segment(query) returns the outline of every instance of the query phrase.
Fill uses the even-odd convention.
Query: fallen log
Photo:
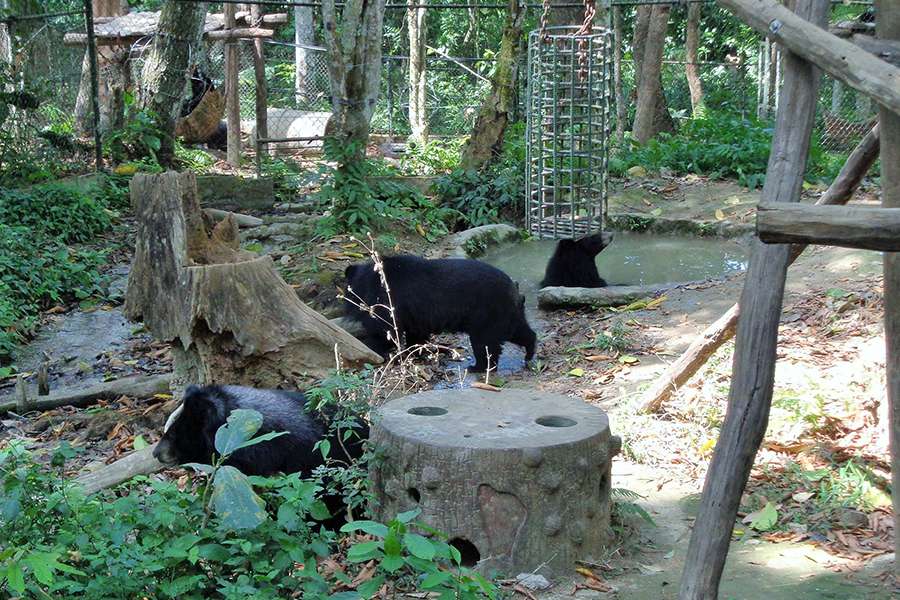
[[[133,452],[110,464],[101,466],[95,470],[84,472],[76,478],[75,483],[88,495],[124,482],[138,475],[147,475],[162,469],[164,465],[155,459],[152,454],[155,444]]]
[[[251,216],[213,208],[204,208],[204,212],[216,221],[220,221],[230,216],[239,227],[256,227],[261,225],[265,222],[260,218]]]
[[[43,411],[65,406],[72,406],[81,407],[89,405],[101,399],[112,399],[121,396],[127,396],[141,398],[151,396],[155,394],[169,392],[170,374],[163,375],[141,375],[123,378],[101,383],[77,390],[65,390],[51,393],[45,396],[38,396],[36,387],[29,386],[25,393],[24,407],[26,411]],[[13,396],[6,396],[0,397],[0,415],[12,410],[17,410],[17,399]]]
[[[695,339],[687,349],[653,384],[644,394],[641,412],[657,412],[678,388],[687,383],[716,351],[734,335],[739,313],[739,304],[734,304],[727,312]],[[880,140],[879,127],[877,123],[852,152],[838,175],[829,187],[817,201],[816,205],[841,205],[847,203],[870,168],[878,157]],[[791,247],[789,264],[793,263],[807,247],[802,244],[796,244]]]
[[[641,299],[655,296],[661,292],[684,284],[672,283],[668,284],[631,286],[627,285],[592,288],[559,287],[555,286],[543,288],[538,292],[538,306],[542,309],[549,309],[579,307],[605,307],[626,305]]]

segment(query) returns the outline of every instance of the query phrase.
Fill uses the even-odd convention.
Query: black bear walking
[[[613,234],[608,232],[603,232],[580,238],[579,240],[563,239],[558,242],[555,250],[547,265],[544,278],[541,283],[541,287],[549,287],[553,286],[594,288],[607,286],[607,282],[600,277],[595,260],[596,256],[612,242]]]
[[[510,341],[524,348],[526,362],[531,360],[535,353],[536,335],[527,322],[524,310],[524,297],[519,293],[518,286],[502,271],[485,263],[470,259],[441,259],[429,260],[408,254],[383,258],[384,271],[394,309],[397,327],[407,346],[426,343],[431,335],[442,333],[468,333],[475,361],[472,371],[485,371],[489,361],[496,366],[504,342]],[[345,306],[347,316],[358,320],[366,331],[364,342],[381,355],[387,355],[393,346],[386,336],[393,326],[387,306],[389,302],[379,274],[375,271],[373,261],[349,266],[345,271],[349,289]],[[374,308],[374,316],[353,304],[361,301],[365,306]]]

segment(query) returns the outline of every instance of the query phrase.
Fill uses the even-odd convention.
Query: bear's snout
[[[165,465],[173,465],[178,462],[172,443],[163,437],[157,444],[152,453],[155,459]]]

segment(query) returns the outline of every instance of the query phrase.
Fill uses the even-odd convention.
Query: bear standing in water
[[[519,293],[517,285],[502,271],[479,261],[470,259],[445,259],[427,260],[416,256],[402,255],[382,258],[385,274],[393,304],[397,326],[407,345],[425,344],[431,335],[442,333],[465,333],[469,335],[475,361],[472,371],[485,371],[488,365],[488,354],[492,364],[496,365],[504,342],[509,341],[525,348],[525,362],[531,361],[535,351],[536,335],[527,322],[524,311],[524,297]],[[386,307],[389,303],[379,275],[371,261],[363,264],[348,266],[345,273],[349,287],[345,307],[347,316],[358,320],[366,330],[364,342],[377,352],[385,356],[393,348],[386,335],[392,328],[390,314]],[[352,304],[361,301],[365,306],[374,308],[375,317]]]
[[[612,242],[613,233],[602,232],[575,240],[571,239],[563,239],[558,242],[555,250],[547,265],[544,278],[541,283],[541,287],[549,287],[553,286],[593,288],[605,287],[609,284],[600,276],[595,261],[597,255]]]

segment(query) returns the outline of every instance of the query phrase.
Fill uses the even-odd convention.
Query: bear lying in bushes
[[[525,362],[531,361],[535,351],[536,335],[527,322],[524,311],[524,299],[515,283],[502,271],[477,260],[467,259],[441,259],[429,260],[408,254],[383,258],[384,271],[390,294],[390,301],[372,261],[347,267],[345,274],[348,285],[345,304],[346,315],[360,322],[367,333],[361,340],[385,357],[394,347],[386,335],[394,328],[387,305],[393,304],[397,327],[407,346],[426,343],[431,335],[442,333],[468,333],[475,361],[473,371],[485,371],[489,361],[496,366],[504,343],[509,341],[525,348]],[[373,309],[374,315],[355,305],[360,304]]]
[[[608,232],[602,232],[575,240],[571,239],[560,239],[556,248],[547,265],[544,278],[541,283],[541,287],[549,287],[553,286],[595,288],[608,286],[607,282],[600,277],[596,264],[596,256],[612,242],[613,234]]]
[[[348,463],[362,456],[364,443],[369,434],[368,424],[361,418],[355,419],[355,434],[345,441],[340,439],[345,431],[330,430],[327,420],[331,415],[323,416],[307,409],[304,393],[233,386],[191,386],[186,389],[182,404],[169,416],[164,433],[153,452],[154,457],[162,463],[171,466],[188,463],[210,464],[215,453],[215,437],[218,430],[227,420],[232,411],[238,409],[251,409],[261,413],[263,421],[257,435],[273,432],[287,432],[285,435],[235,451],[226,462],[247,475],[269,476],[279,473],[298,473],[303,477],[310,476],[315,469],[325,463],[321,453],[313,447],[322,439],[329,440],[332,458]],[[327,496],[322,499],[335,518],[324,523],[331,528],[339,527],[343,521],[343,502],[339,496]]]

